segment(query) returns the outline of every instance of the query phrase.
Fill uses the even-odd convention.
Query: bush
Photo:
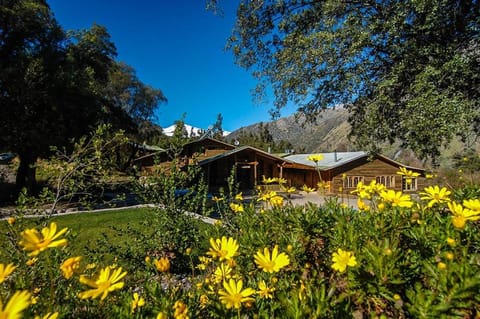
[[[420,193],[420,199],[414,202],[409,195],[387,190],[374,183],[358,187],[359,200],[363,201],[362,210],[353,210],[334,198],[321,207],[314,205],[294,206],[287,201],[264,201],[269,198],[263,194],[247,203],[240,194],[216,199],[229,225],[220,220],[200,236],[198,227],[177,210],[158,210],[158,218],[149,222],[149,228],[156,228],[147,236],[137,233],[139,241],[123,250],[123,256],[116,261],[126,264],[102,264],[101,255],[97,255],[96,265],[91,264],[96,255],[92,252],[73,267],[68,280],[60,267],[70,255],[62,239],[75,240],[60,230],[53,231],[51,224],[42,231],[24,230],[20,222],[11,220],[9,254],[2,254],[5,266],[10,263],[17,267],[9,274],[0,267],[2,305],[13,298],[16,291],[28,291],[32,296],[24,313],[28,317],[56,312],[62,317],[163,318],[473,318],[479,315],[480,303],[480,203],[479,199],[452,200],[452,194],[445,188],[431,187]],[[25,244],[35,238],[26,234],[38,234],[38,246],[44,248],[35,256],[27,256],[36,250]],[[200,242],[205,235],[209,242]],[[31,258],[38,258],[33,264]]]

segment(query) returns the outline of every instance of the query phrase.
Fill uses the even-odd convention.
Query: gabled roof
[[[141,149],[146,151],[161,152],[165,152],[166,150],[158,146],[154,145],[141,144],[135,143],[130,143],[136,148]]]
[[[263,156],[279,162],[287,162],[294,163],[290,161],[290,160],[276,156],[272,154],[253,147],[251,146],[242,146],[208,158],[200,161],[197,163],[200,165],[204,165],[212,162],[222,158],[228,157],[236,153],[238,153],[246,150],[250,150],[260,154]]]
[[[213,143],[222,145],[229,148],[235,148],[235,146],[225,142],[213,138],[207,137],[203,137],[205,138],[198,139],[187,143],[183,145],[184,149],[185,147],[191,145],[204,143],[207,142],[211,142]]]
[[[320,153],[314,153],[317,154],[321,154],[324,158],[318,162],[319,168],[322,170],[327,170],[335,168],[359,159],[368,157],[371,155],[369,153],[362,151],[355,152],[342,152]],[[308,157],[315,154],[293,154],[285,157],[285,159],[292,161],[296,163],[305,165],[315,167],[315,162],[308,160]],[[424,172],[424,169],[405,165],[380,154],[375,156],[393,165],[393,166],[404,167],[410,170]]]

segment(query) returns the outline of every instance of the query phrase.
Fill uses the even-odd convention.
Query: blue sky
[[[118,60],[127,63],[135,69],[139,78],[145,83],[162,90],[168,100],[168,104],[161,104],[157,112],[157,123],[163,127],[167,127],[186,113],[186,123],[199,127],[205,128],[214,123],[219,113],[223,115],[223,129],[230,131],[261,121],[270,121],[268,110],[272,107],[268,102],[261,105],[254,104],[250,90],[255,87],[256,82],[248,72],[235,65],[232,53],[223,51],[226,41],[234,25],[236,8],[238,1],[231,0],[220,1],[224,14],[220,16],[205,10],[205,0],[183,0],[179,1],[159,0],[76,0],[47,0],[55,16],[65,30],[89,28],[93,23],[105,26],[117,48]],[[282,115],[287,115],[285,110]]]

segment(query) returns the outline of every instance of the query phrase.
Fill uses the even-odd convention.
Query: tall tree
[[[19,154],[20,163],[17,175],[17,187],[25,186],[31,190],[35,187],[35,171],[34,164],[39,156],[46,156],[50,151],[50,146],[65,146],[71,138],[77,138],[94,129],[98,124],[110,122],[123,127],[128,122],[134,128],[138,122],[151,116],[152,110],[164,96],[158,92],[136,80],[133,85],[123,86],[111,83],[117,71],[133,76],[133,72],[115,62],[116,50],[105,27],[94,25],[90,29],[65,33],[54,18],[48,4],[43,0],[0,0],[0,145]],[[122,105],[123,95],[127,91],[134,91],[129,96],[133,98]],[[117,90],[110,89],[116,85]]]
[[[213,138],[220,140],[223,140],[223,117],[221,113],[220,112],[217,116],[216,122],[214,124],[212,128],[213,136]]]
[[[243,0],[239,5],[236,25],[228,44],[240,66],[250,69],[259,80],[257,92],[261,93],[270,85],[275,95],[274,115],[290,101],[300,104],[299,111],[312,115],[327,107],[343,104],[351,111],[352,132],[360,146],[376,149],[379,142],[392,141],[398,138],[424,158],[438,156],[440,147],[450,141],[453,136],[462,134],[473,126],[478,129],[480,121],[479,113],[480,81],[479,16],[480,4],[479,0],[438,1],[426,0],[410,1],[392,0],[363,1],[341,0],[263,0],[257,1]]]

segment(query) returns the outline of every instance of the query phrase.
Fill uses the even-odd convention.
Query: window
[[[405,191],[416,191],[417,189],[417,179],[413,177],[409,177],[403,176],[402,179],[402,190]]]
[[[362,176],[347,176],[344,180],[344,188],[356,188],[359,182],[364,182],[364,177]]]
[[[377,176],[376,179],[376,183],[379,184],[383,184],[385,187],[390,188],[394,188],[395,186],[395,176],[389,175],[391,176]]]

